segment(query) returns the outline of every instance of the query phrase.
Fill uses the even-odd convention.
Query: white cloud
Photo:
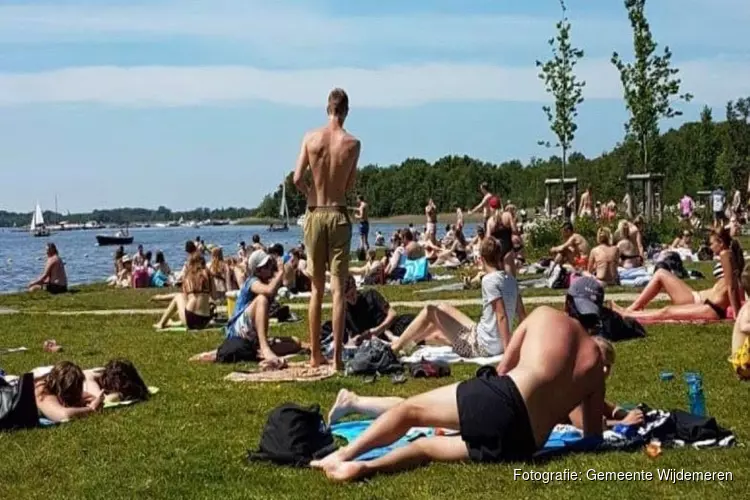
[[[155,107],[208,105],[217,103],[258,100],[287,105],[321,107],[330,88],[341,86],[349,92],[353,107],[382,108],[400,107],[447,101],[542,101],[548,98],[533,66],[509,67],[487,65],[428,64],[409,66],[392,66],[373,69],[339,68],[312,70],[269,70],[240,66],[169,67],[164,66],[128,67],[76,67],[44,72],[17,74],[0,74],[0,106],[46,103],[90,103],[110,105]],[[747,93],[746,83],[750,78],[750,67],[739,61],[689,61],[677,64],[682,69],[683,89],[695,94],[697,102],[720,103]],[[587,60],[579,66],[579,75],[588,82],[585,95],[587,99],[620,99],[622,95],[618,75],[607,60]]]
[[[368,50],[362,60],[373,52],[388,52],[391,59],[407,56],[415,50],[478,51],[484,59],[490,54],[501,57],[522,49],[546,54],[546,41],[552,34],[559,14],[555,2],[551,2],[548,14],[540,16],[502,15],[438,15],[425,12],[383,16],[335,16],[315,9],[315,1],[304,7],[280,0],[272,2],[257,0],[182,0],[143,5],[110,5],[92,4],[70,5],[22,5],[0,6],[0,43],[31,43],[141,41],[170,39],[215,40],[235,43],[234,49],[266,57],[279,57],[278,63],[303,64],[308,53],[335,49],[344,52]],[[742,29],[750,18],[749,10],[736,0],[718,0],[726,5],[718,9],[700,0],[691,0],[690,8],[685,9],[684,0],[662,0],[660,4],[648,5],[655,13],[653,21],[658,28],[657,40],[673,46],[687,45],[737,50],[746,48]],[[574,41],[591,53],[601,55],[630,44],[630,28],[623,8],[614,8],[608,14],[588,15],[583,1],[571,9],[574,22]]]

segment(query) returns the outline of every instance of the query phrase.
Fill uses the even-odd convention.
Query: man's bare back
[[[360,141],[346,131],[343,126],[349,112],[348,94],[342,89],[333,89],[329,95],[327,107],[328,123],[324,126],[307,133],[304,138],[294,174],[294,182],[299,191],[306,197],[308,210],[305,218],[304,237],[307,254],[307,271],[311,277],[311,295],[308,312],[309,330],[311,345],[311,364],[314,367],[327,362],[321,351],[320,337],[322,300],[325,289],[326,271],[330,272],[333,301],[332,321],[334,344],[334,361],[337,370],[343,369],[342,352],[345,312],[343,286],[349,272],[350,249],[352,232],[345,194],[354,186],[357,164],[361,148]],[[304,173],[309,169],[312,175],[312,186],[307,183]]]
[[[561,312],[546,306],[542,306],[534,310],[517,329],[498,369],[500,375],[506,374],[514,381],[526,404],[537,446],[543,446],[552,428],[567,417],[572,410],[583,411],[584,430],[589,435],[602,434],[601,410],[604,399],[604,373],[600,350],[589,334],[579,323]]]
[[[303,154],[306,154],[313,181],[307,193],[307,207],[346,207],[346,192],[353,187],[356,168],[361,146],[360,141],[341,127],[329,124],[307,133],[303,143]]]

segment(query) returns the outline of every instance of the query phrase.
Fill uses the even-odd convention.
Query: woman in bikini
[[[38,411],[44,417],[54,422],[59,422],[87,416],[101,409],[106,399],[113,400],[144,400],[149,398],[148,389],[135,368],[129,360],[112,360],[103,369],[83,371],[78,365],[68,361],[57,362],[49,371],[35,372],[35,397]]]
[[[712,231],[710,238],[710,246],[715,255],[719,255],[719,261],[715,264],[713,274],[717,281],[712,288],[701,292],[692,290],[687,284],[666,270],[658,270],[641,294],[629,307],[623,308],[612,302],[612,309],[624,316],[639,319],[656,321],[663,320],[718,320],[727,318],[727,309],[730,305],[734,311],[739,311],[740,305],[744,297],[740,282],[740,276],[744,268],[744,259],[742,250],[738,242],[730,237],[728,230],[723,229],[719,231]],[[669,295],[672,305],[656,310],[643,310],[661,291]]]
[[[212,319],[211,309],[212,305],[211,298],[214,292],[212,280],[206,268],[205,260],[200,252],[190,255],[182,285],[182,293],[174,297],[160,320],[153,326],[157,329],[164,329],[175,314],[179,317],[179,322],[171,325],[184,325],[190,330],[197,330],[205,328]]]
[[[236,290],[239,288],[235,278],[231,264],[224,259],[222,247],[214,247],[211,251],[211,262],[208,269],[211,278],[214,292],[213,290],[212,300],[219,300],[223,299],[226,292]]]

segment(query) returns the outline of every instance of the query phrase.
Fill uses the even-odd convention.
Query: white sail
[[[37,203],[35,211],[32,217],[32,220],[30,226],[30,230],[33,231],[39,227],[43,227],[45,223],[44,222],[43,214],[39,203]]]

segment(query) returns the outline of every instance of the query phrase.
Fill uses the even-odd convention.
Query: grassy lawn
[[[115,410],[54,428],[1,435],[0,498],[7,499],[60,498],[341,498],[354,499],[399,498],[555,498],[658,497],[741,498],[748,489],[747,450],[741,447],[725,450],[666,450],[658,460],[649,459],[643,452],[575,455],[543,465],[436,465],[396,476],[374,478],[367,483],[339,486],[328,483],[320,472],[246,463],[246,450],[256,447],[268,411],[285,401],[320,405],[326,412],[341,387],[369,395],[410,395],[471,376],[475,367],[456,366],[450,380],[410,381],[403,385],[393,385],[386,378],[371,385],[347,376],[309,384],[241,385],[221,380],[233,367],[216,365],[196,365],[186,362],[191,355],[215,347],[220,341],[219,333],[154,333],[150,316],[72,317],[20,314],[0,317],[0,347],[27,346],[31,351],[0,356],[0,365],[7,373],[19,373],[68,358],[85,367],[99,366],[114,356],[133,359],[147,382],[162,389],[150,402]],[[608,389],[608,398],[621,403],[645,402],[661,409],[686,408],[686,391],[680,373],[696,369],[704,374],[708,411],[744,441],[750,433],[747,417],[748,386],[735,380],[726,361],[731,329],[726,325],[689,327],[679,326],[650,327],[648,339],[617,344],[617,362]],[[653,471],[659,468],[732,472],[735,480],[723,483],[602,482],[584,481],[547,484],[513,481],[513,467],[546,471]],[[136,307],[136,296],[124,291],[111,292],[91,289],[75,297],[77,309],[99,304],[103,307]],[[13,298],[13,305],[22,309],[58,306],[58,297],[46,301],[29,294]],[[305,337],[305,322],[274,328],[275,333]],[[52,336],[66,348],[61,354],[42,353],[41,343]],[[677,375],[673,382],[660,382],[658,373],[668,369]],[[473,317],[480,311],[476,306],[463,309]],[[393,287],[387,295],[390,300],[400,300]]]

